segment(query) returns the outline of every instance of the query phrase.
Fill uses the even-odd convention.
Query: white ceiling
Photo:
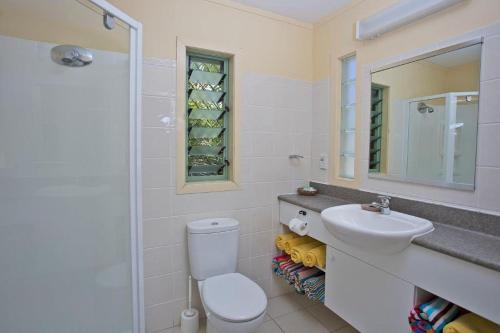
[[[337,10],[343,6],[351,2],[353,0],[233,0],[239,3],[253,7],[269,11],[285,16],[307,22],[313,23]]]

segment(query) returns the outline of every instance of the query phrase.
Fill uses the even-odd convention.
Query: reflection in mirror
[[[469,46],[438,54],[372,73],[371,95],[369,172],[371,176],[381,176],[405,181],[472,190],[474,186],[478,114],[481,48],[482,43]]]

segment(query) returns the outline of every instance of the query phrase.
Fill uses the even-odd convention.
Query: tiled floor
[[[267,315],[264,323],[256,333],[329,333],[333,332],[338,333],[357,333],[358,331],[328,309],[323,304],[309,301],[303,296],[293,293],[273,298],[269,300]],[[179,327],[174,327],[161,333],[180,333],[181,331]],[[200,333],[205,333],[205,321],[201,323]]]

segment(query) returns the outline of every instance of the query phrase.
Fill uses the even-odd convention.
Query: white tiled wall
[[[273,239],[280,227],[278,220],[277,194],[292,192],[309,179],[311,154],[311,110],[312,86],[310,82],[253,74],[244,74],[242,85],[241,128],[242,190],[238,191],[177,195],[175,189],[175,60],[146,59],[144,63],[143,106],[144,259],[146,317],[147,332],[159,332],[179,323],[180,310],[186,305],[187,288],[186,281],[189,270],[186,242],[186,223],[200,218],[211,217],[234,217],[241,222],[241,233],[239,251],[239,271],[253,279],[265,289],[268,296],[276,296],[286,291],[281,284],[273,279],[270,268],[271,257],[274,252]],[[288,154],[300,154],[306,157],[299,161],[289,161]],[[197,299],[197,307],[201,308]]]
[[[433,202],[462,207],[466,209],[485,211],[495,214],[500,214],[500,91],[500,24],[474,31],[453,41],[448,41],[439,45],[434,45],[433,48],[438,48],[479,37],[484,37],[480,94],[478,144],[476,167],[476,188],[474,192],[454,190],[375,179],[371,179],[364,176],[362,188],[369,191],[382,192]],[[363,142],[368,142],[368,117],[364,114]],[[364,89],[369,89],[369,69],[364,67],[364,80],[363,85]],[[363,154],[362,169],[364,173],[367,168],[368,163],[366,150]],[[407,54],[406,56],[412,57],[412,54]],[[363,103],[369,103],[365,99]]]
[[[328,79],[313,82],[312,117],[312,129],[311,152],[311,180],[319,182],[328,183],[328,178],[329,170],[332,166],[332,160],[330,154],[330,136],[329,134],[331,121],[330,96],[330,83]],[[328,164],[326,169],[320,168],[320,157],[322,154],[326,155]]]

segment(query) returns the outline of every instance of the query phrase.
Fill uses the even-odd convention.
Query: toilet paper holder
[[[307,234],[309,230],[309,225],[307,216],[307,212],[304,210],[299,210],[296,215],[288,224],[289,228],[294,232],[300,235],[301,236],[303,236]]]

